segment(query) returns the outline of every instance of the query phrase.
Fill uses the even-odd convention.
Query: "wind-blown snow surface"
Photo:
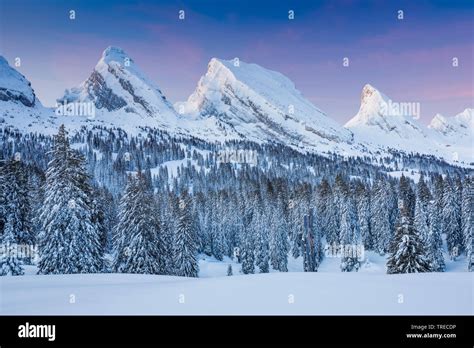
[[[334,315],[338,314],[423,315],[449,314],[466,315],[473,314],[473,279],[471,273],[433,273],[392,275],[364,273],[276,273],[210,278],[185,278],[166,276],[119,274],[91,274],[1,277],[1,314],[156,314],[161,315],[204,314],[289,314],[293,315],[312,314]],[[72,294],[76,302],[69,303]]]

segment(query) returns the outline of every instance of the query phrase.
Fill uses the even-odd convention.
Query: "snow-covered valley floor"
[[[289,269],[294,272],[245,275],[239,274],[237,264],[233,264],[234,276],[226,276],[225,271],[230,260],[221,262],[208,258],[200,261],[201,279],[165,276],[122,274],[41,275],[32,275],[31,269],[26,276],[0,277],[0,314],[8,315],[25,314],[143,314],[166,315],[199,314],[234,314],[243,315],[272,314],[309,315],[313,314],[334,315],[378,314],[383,315],[473,315],[474,275],[460,270],[463,262],[447,263],[448,272],[437,273],[387,275],[375,258],[371,266],[367,266],[356,273],[337,273],[337,260],[326,259],[317,273],[298,272],[299,262],[290,262]]]

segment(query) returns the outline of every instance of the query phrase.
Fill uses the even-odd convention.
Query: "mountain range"
[[[143,132],[146,128],[163,130],[174,136],[198,138],[208,142],[224,143],[229,140],[243,140],[255,142],[281,144],[305,152],[324,154],[335,153],[346,156],[362,156],[371,153],[389,154],[392,150],[436,156],[450,163],[469,165],[473,163],[473,108],[467,109],[452,118],[437,114],[427,127],[420,123],[416,114],[407,114],[402,108],[394,109],[392,100],[374,87],[368,84],[362,88],[360,109],[356,115],[343,126],[339,124],[304,97],[291,80],[279,73],[257,65],[234,60],[211,59],[206,72],[200,79],[195,90],[186,101],[172,104],[155,83],[145,76],[132,58],[120,48],[108,47],[87,79],[76,87],[69,89],[57,100],[59,108],[45,108],[38,99],[29,81],[0,56],[0,128],[10,127],[24,133],[54,134],[61,123],[73,132],[81,128],[98,126],[120,128],[131,134]],[[86,112],[79,115],[78,109]],[[74,112],[63,112],[69,108]]]

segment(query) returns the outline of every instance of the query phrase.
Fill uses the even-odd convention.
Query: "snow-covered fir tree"
[[[23,263],[21,259],[17,253],[19,252],[18,246],[14,232],[10,224],[4,231],[2,235],[1,243],[0,248],[0,276],[5,276],[10,275],[15,276],[24,274]]]
[[[263,207],[261,199],[257,198],[256,209],[254,210],[255,228],[256,233],[255,238],[256,249],[255,260],[260,273],[268,273],[270,268],[269,263],[269,234],[268,225],[265,220],[265,212],[263,211]]]
[[[242,266],[242,272],[245,274],[251,274],[255,272],[255,249],[254,251],[255,243],[255,235],[253,227],[254,213],[254,208],[255,200],[252,196],[252,198],[248,199],[247,203],[242,206],[243,219],[240,242],[241,242],[240,251],[240,258]]]
[[[474,208],[473,210],[474,202],[474,182],[472,178],[467,178],[464,184],[462,195],[462,227],[463,231],[464,243],[467,253],[468,266],[468,270],[472,272],[474,269]]]
[[[335,206],[334,201],[333,194],[329,182],[324,178],[321,182],[317,189],[316,210],[316,216],[319,218],[317,223],[320,227],[322,235],[326,237],[326,242],[329,244],[337,243],[338,237],[338,225],[337,210]]]
[[[373,190],[374,194],[371,203],[372,220],[373,242],[374,250],[383,255],[388,251],[391,237],[392,235],[392,230],[390,218],[390,199],[391,191],[390,184],[385,179],[379,178],[376,182]]]
[[[404,273],[414,273],[429,272],[432,268],[426,255],[426,251],[423,245],[420,237],[414,227],[410,211],[409,212],[410,207],[404,203],[402,198],[400,202],[400,210],[399,221],[390,247],[391,253],[387,261],[387,274]]]
[[[227,276],[231,276],[233,275],[233,271],[232,266],[230,263],[227,268]]]
[[[421,176],[417,184],[416,191],[415,216],[414,222],[415,224],[415,228],[418,232],[421,237],[423,242],[426,247],[427,243],[428,236],[430,229],[430,202],[432,198],[431,194],[428,187],[425,182],[423,174]]]
[[[429,213],[428,206],[424,204],[422,200],[418,197],[416,201],[415,207],[415,211],[414,226],[420,236],[423,244],[427,246],[428,235],[430,232],[429,217]]]
[[[430,224],[427,239],[425,245],[426,250],[428,259],[431,265],[431,270],[434,272],[443,272],[445,269],[445,263],[443,254],[442,250],[442,240],[439,220],[441,218],[437,210],[436,205],[434,200],[432,200],[428,208]]]
[[[399,183],[398,189],[398,193],[399,205],[401,201],[401,203],[406,209],[409,214],[411,218],[414,218],[415,210],[416,197],[414,192],[411,186],[410,180],[402,174]]]
[[[12,159],[7,161],[5,166],[0,168],[0,222],[0,236],[7,230],[10,230],[12,234],[14,243],[32,245],[35,243],[35,239],[32,218],[32,205],[30,192],[31,188],[28,181],[28,173],[25,165],[18,159]]]
[[[430,224],[436,224],[432,228],[441,232],[439,233],[445,233],[445,229],[443,213],[444,207],[444,180],[442,175],[436,175],[434,179],[433,200],[434,205],[432,213],[434,218],[430,219]]]
[[[371,213],[370,192],[369,188],[365,186],[362,182],[358,181],[355,187],[355,193],[354,193],[356,201],[358,221],[360,229],[361,238],[365,249],[368,250],[373,250],[374,240],[372,234],[371,217]]]
[[[276,270],[283,272],[288,272],[288,258],[289,248],[290,248],[287,234],[284,227],[284,224],[279,217],[274,214],[274,219],[272,219],[275,223],[271,225],[270,236],[270,256],[272,267]]]
[[[452,259],[456,259],[463,250],[463,236],[461,222],[461,206],[458,193],[455,185],[449,177],[444,181],[443,200],[442,223],[444,227],[444,231],[446,234],[446,238],[449,254]]]
[[[346,198],[342,208],[341,223],[341,246],[343,250],[341,250],[342,255],[341,264],[341,271],[345,272],[358,271],[359,267],[360,267],[359,254],[362,250],[362,243],[358,219],[355,199],[351,197],[348,191]]]
[[[159,219],[159,215],[150,184],[143,172],[139,171],[135,176],[130,176],[126,191],[122,198],[120,205],[120,218],[115,230],[115,255],[113,263],[113,272],[127,273],[150,274],[166,274],[165,265],[165,261],[163,258],[163,246],[164,242],[162,238],[161,225]]]
[[[197,257],[198,246],[197,235],[192,207],[192,198],[185,189],[181,194],[178,205],[178,211],[176,228],[174,242],[174,258],[175,274],[179,276],[192,277],[198,277],[199,267]]]
[[[52,153],[52,159],[49,163],[46,173],[46,182],[44,190],[45,199],[40,214],[40,220],[42,224],[39,241],[39,248],[40,260],[38,266],[38,273],[45,274],[90,273],[101,272],[103,265],[103,259],[99,228],[94,222],[92,198],[92,188],[90,184],[90,178],[87,173],[84,157],[77,152],[71,149],[64,126],[61,126],[55,139],[55,143]]]

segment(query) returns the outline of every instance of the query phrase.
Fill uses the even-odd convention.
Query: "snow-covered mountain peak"
[[[356,116],[346,123],[346,128],[352,128],[364,125],[375,125],[379,126],[383,129],[387,129],[388,122],[384,120],[388,113],[389,98],[382,93],[370,84],[366,84],[362,89],[360,107],[359,111]]]
[[[149,79],[145,75],[126,52],[120,48],[111,46],[104,50],[102,56],[95,67],[89,78],[77,87],[67,90],[62,98],[57,101],[61,103],[93,103],[98,112],[98,120],[112,123],[116,126],[132,127],[141,126],[175,128],[178,117],[173,108],[156,84]]]
[[[386,133],[396,134],[398,137],[407,139],[414,135],[426,137],[423,128],[418,122],[420,108],[419,103],[411,102],[401,102],[393,101],[388,97],[370,84],[366,84],[363,89],[361,95],[361,102],[359,111],[353,118],[346,123],[345,127],[355,130],[363,128],[372,128],[374,132],[379,131]]]
[[[107,62],[113,61],[120,62],[124,63],[126,58],[130,58],[125,52],[123,49],[116,47],[112,46],[108,46],[103,52],[102,55],[102,59]]]
[[[444,131],[448,126],[449,128],[448,120],[441,114],[437,113],[433,118],[430,123],[428,127],[435,130],[440,131]]]
[[[253,89],[263,93],[267,92],[268,87],[283,89],[287,92],[289,92],[300,95],[300,92],[296,90],[293,82],[281,73],[264,68],[256,64],[244,62],[236,59],[232,60],[224,60],[213,58],[210,62],[208,68],[208,75],[218,79],[220,77],[232,79],[233,78],[246,84]]]
[[[361,104],[365,105],[369,105],[382,101],[387,101],[385,100],[389,99],[373,86],[369,84],[365,84],[363,88],[361,94]]]
[[[345,126],[355,134],[355,140],[370,144],[380,149],[394,149],[433,155],[444,158],[449,161],[472,161],[471,149],[472,143],[472,109],[468,109],[455,117],[447,118],[440,114],[436,115],[431,122],[429,129],[419,122],[420,110],[420,103],[407,101],[394,101],[371,85],[365,85],[361,94],[361,103],[359,111]]]
[[[472,108],[467,108],[463,111],[454,117],[462,124],[471,129],[471,132],[474,128],[474,109]]]
[[[11,101],[16,103],[20,103],[28,107],[32,107],[39,103],[31,86],[31,83],[21,74],[15,69],[9,65],[6,59],[2,56],[0,56],[0,101]]]
[[[474,130],[474,109],[470,108],[466,108],[464,111],[452,117],[445,117],[440,114],[436,114],[430,123],[428,127],[444,136],[452,136],[457,138],[465,136],[471,137]]]
[[[199,81],[196,89],[186,102],[176,104],[182,113],[190,114],[195,118],[204,118],[213,117],[217,118],[220,125],[235,132],[245,138],[257,141],[272,141],[283,142],[289,145],[308,147],[320,146],[321,142],[333,141],[338,142],[349,142],[351,138],[351,133],[339,125],[311,103],[296,89],[294,83],[282,74],[262,67],[256,64],[249,64],[237,59],[227,60],[214,58],[209,62],[207,72]]]

